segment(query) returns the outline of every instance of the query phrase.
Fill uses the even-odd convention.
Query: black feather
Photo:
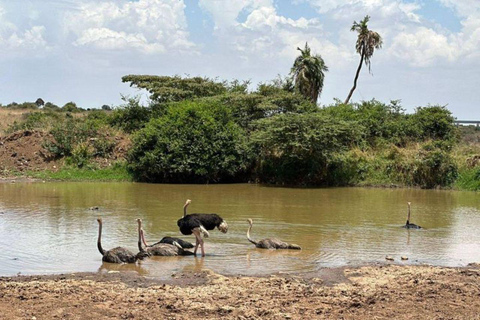
[[[193,248],[194,246],[193,244],[189,242],[179,238],[174,237],[170,237],[166,236],[168,237],[163,237],[160,241],[154,244],[154,245],[160,243],[165,243],[172,244],[172,246],[174,242],[177,242],[181,247],[185,249],[188,248]]]

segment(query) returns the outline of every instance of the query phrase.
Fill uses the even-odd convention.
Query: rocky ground
[[[0,278],[0,319],[227,319],[452,319],[480,319],[480,265],[471,265],[465,268],[447,268],[424,266],[373,265],[356,268],[324,269],[314,274],[292,275],[279,275],[267,277],[227,277],[206,271],[201,273],[177,274],[168,283],[145,278],[131,273],[94,273],[70,275],[40,276],[25,276]]]

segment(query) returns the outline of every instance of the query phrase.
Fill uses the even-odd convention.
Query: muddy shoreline
[[[168,280],[149,279],[132,272],[76,273],[72,274],[0,277],[0,319],[309,319],[386,319],[480,319],[480,264],[473,264],[460,268],[452,268],[428,266],[406,266],[384,264],[357,267],[325,268],[313,273],[301,274],[279,274],[263,277],[225,276],[206,270],[195,273],[176,273]]]

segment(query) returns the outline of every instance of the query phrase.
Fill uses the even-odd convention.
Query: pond
[[[218,185],[174,185],[127,183],[105,183],[38,182],[34,183],[0,183],[0,275],[7,276],[18,274],[46,274],[108,270],[131,270],[147,277],[168,278],[172,273],[208,269],[227,275],[262,275],[281,272],[313,272],[322,268],[383,262],[388,254],[401,264],[430,264],[444,266],[464,266],[471,262],[480,262],[480,196],[473,192],[406,189],[344,188],[309,189],[277,188],[246,184]],[[215,229],[205,241],[206,257],[156,257],[142,261],[134,265],[116,265],[103,262],[96,246],[98,228],[97,217],[102,217],[104,221],[102,243],[106,250],[121,245],[137,253],[137,218],[142,218],[146,237],[149,242],[156,242],[164,236],[175,236],[194,242],[194,237],[180,235],[176,222],[183,214],[183,205],[186,199],[192,199],[189,212],[217,212],[228,222],[230,229],[226,235]],[[258,240],[268,237],[275,237],[301,246],[304,250],[278,251],[257,249],[246,240],[247,218],[253,218],[252,238]],[[408,201],[412,203],[412,222],[425,227],[420,230],[408,230],[400,226],[405,225]],[[401,261],[400,256],[408,256],[408,261]],[[98,205],[98,211],[89,209]]]

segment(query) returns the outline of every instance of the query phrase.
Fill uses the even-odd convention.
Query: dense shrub
[[[454,123],[454,119],[451,114],[451,112],[444,107],[440,106],[430,106],[426,107],[421,107],[417,108],[415,113],[412,117],[412,123],[420,139],[434,139],[447,140],[454,139],[456,135],[456,129]]]
[[[403,184],[411,186],[418,186],[424,188],[448,187],[452,185],[458,176],[458,167],[455,162],[449,151],[444,149],[434,142],[424,144],[413,157],[409,157],[398,152],[390,156],[392,161],[387,167],[387,171],[394,181],[398,181]]]
[[[141,105],[140,101],[140,97],[124,97],[125,104],[121,105],[112,112],[110,119],[110,124],[123,130],[128,133],[133,132],[144,127],[149,120],[152,112],[151,108],[145,107]]]
[[[83,110],[81,108],[77,107],[76,103],[72,102],[67,102],[61,109],[61,111],[65,112],[69,112],[73,113],[82,112]]]
[[[228,182],[234,179],[241,180],[250,165],[250,155],[244,130],[235,123],[230,110],[221,104],[214,104],[206,102],[190,102],[186,101],[170,105],[164,116],[157,118],[151,119],[144,129],[138,130],[133,139],[133,144],[129,157],[129,169],[137,180],[144,181],[186,183]]]
[[[312,114],[285,114],[276,116],[258,121],[256,131],[251,135],[258,151],[256,170],[260,182],[279,184],[310,185],[320,185],[329,183],[328,168],[332,155],[347,151],[352,146],[362,141],[364,136],[363,127],[354,122],[338,120],[323,114],[316,113]]]

